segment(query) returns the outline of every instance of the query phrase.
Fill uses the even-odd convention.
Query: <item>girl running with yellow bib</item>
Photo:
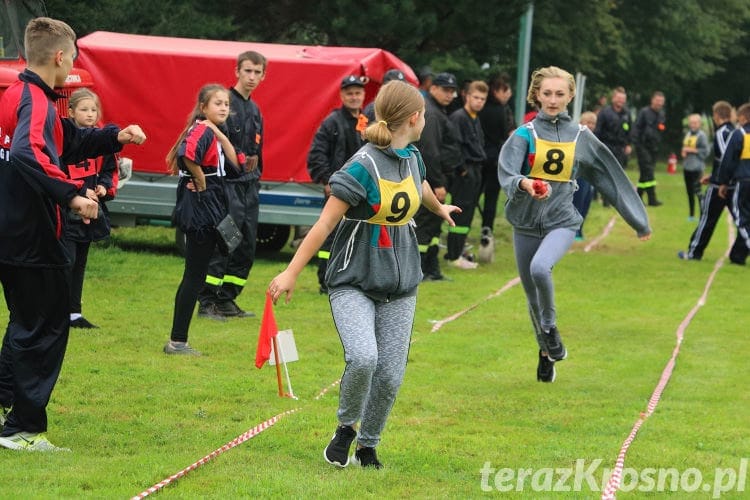
[[[324,459],[333,466],[346,467],[351,461],[365,467],[382,468],[375,450],[403,379],[414,318],[417,288],[422,279],[419,248],[412,218],[421,204],[453,226],[451,212],[461,212],[456,206],[439,203],[425,177],[425,168],[418,150],[410,144],[418,140],[425,124],[425,103],[419,91],[407,83],[394,80],[382,86],[375,100],[376,122],[364,130],[368,141],[330,180],[331,194],[318,220],[306,236],[286,270],[272,279],[268,290],[275,303],[282,294],[289,300],[299,274],[334,228],[336,233],[326,274],[326,282],[333,319],[343,347],[346,365],[341,381],[336,431],[323,452]],[[355,438],[357,442],[354,454],[349,456],[350,448]]]
[[[575,94],[575,81],[571,73],[554,66],[537,69],[532,75],[527,100],[540,110],[534,120],[518,128],[501,149],[498,169],[499,181],[508,198],[505,209],[506,217],[513,227],[514,247],[517,265],[526,296],[530,315],[539,348],[537,379],[543,382],[553,382],[555,377],[554,362],[566,359],[567,353],[557,328],[552,269],[572,245],[583,219],[573,205],[573,195],[577,188],[576,178],[581,176],[591,183],[637,233],[641,240],[649,240],[651,232],[646,211],[634,188],[610,150],[596,138],[589,129],[573,122],[566,109]],[[546,189],[534,191],[534,179],[543,180]]]

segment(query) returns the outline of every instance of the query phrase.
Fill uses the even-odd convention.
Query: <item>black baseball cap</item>
[[[405,81],[406,80],[405,76],[403,72],[397,69],[390,69],[384,74],[383,79],[383,84],[395,80]]]
[[[340,89],[344,89],[353,86],[359,86],[364,88],[365,83],[362,77],[357,76],[353,75],[349,75],[342,80]]]
[[[432,85],[449,88],[458,88],[456,77],[452,73],[442,72],[434,76],[432,81]]]

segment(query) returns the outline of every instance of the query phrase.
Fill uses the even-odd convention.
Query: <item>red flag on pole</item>
[[[270,359],[271,346],[272,340],[278,333],[278,329],[273,311],[273,303],[270,294],[266,293],[266,300],[259,333],[255,364],[257,368],[261,368],[265,362]]]

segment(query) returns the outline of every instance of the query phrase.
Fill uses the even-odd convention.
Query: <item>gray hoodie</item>
[[[576,177],[581,176],[590,182],[616,209],[625,220],[641,237],[651,232],[645,207],[623,170],[609,149],[598,140],[588,128],[574,124],[566,111],[553,118],[540,111],[532,122],[533,130],[526,124],[519,127],[503,146],[499,158],[498,173],[499,181],[508,198],[505,207],[505,215],[516,231],[527,234],[543,236],[554,229],[563,228],[578,230],[583,219],[573,205],[573,194],[577,188]],[[548,178],[551,188],[551,194],[546,200],[536,200],[518,186],[523,178],[530,177],[530,155],[536,153],[536,142],[534,138],[534,130],[538,139],[563,143],[575,142],[574,157],[570,180],[558,181]]]
[[[351,206],[337,228],[326,275],[326,283],[329,289],[352,288],[360,290],[375,300],[388,301],[398,297],[414,295],[422,277],[419,251],[412,218],[421,204],[422,182],[425,177],[425,168],[417,149],[412,145],[400,150],[378,148],[369,143],[364,146],[338,171],[330,177],[331,194]],[[384,191],[379,179],[389,186],[404,182],[392,191]],[[381,217],[377,221],[373,219],[378,212]]]

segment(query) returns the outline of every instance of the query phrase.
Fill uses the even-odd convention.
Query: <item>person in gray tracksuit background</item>
[[[567,106],[575,95],[575,80],[571,74],[553,65],[533,71],[527,101],[540,109],[533,121],[519,127],[504,145],[499,156],[498,173],[500,185],[508,196],[504,213],[512,226],[517,266],[527,299],[530,314],[539,347],[538,381],[553,382],[555,375],[554,362],[565,359],[567,353],[557,329],[552,268],[569,249],[582,222],[582,217],[573,206],[573,195],[577,187],[576,178],[582,176],[594,186],[636,232],[641,241],[649,239],[651,232],[645,207],[614,155],[589,129],[574,122],[567,112]],[[535,180],[543,185],[535,190]]]

